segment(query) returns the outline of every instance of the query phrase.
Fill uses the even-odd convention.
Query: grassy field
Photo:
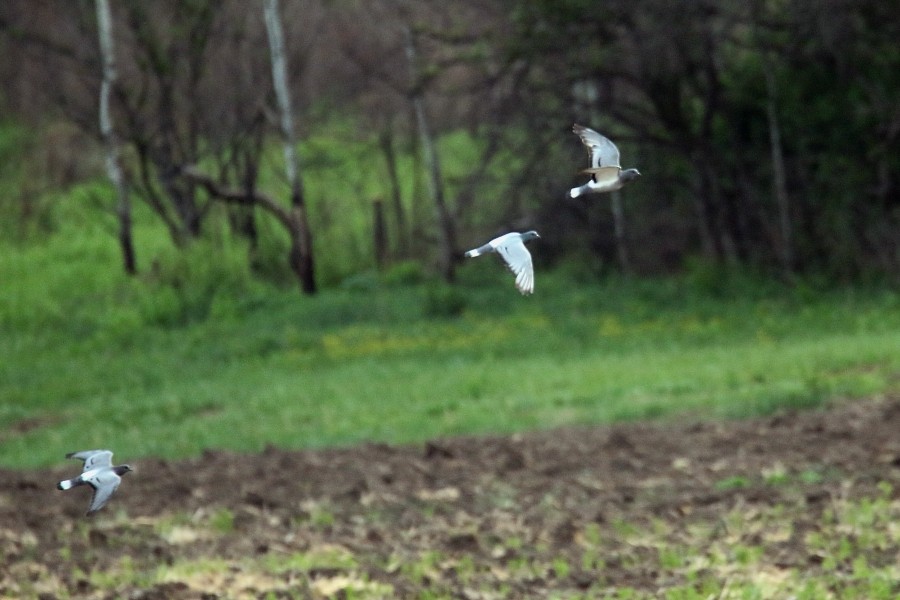
[[[75,195],[56,234],[39,242],[0,245],[0,464],[25,467],[51,464],[73,449],[107,445],[128,456],[186,456],[211,446],[256,451],[270,443],[294,447],[350,444],[364,440],[403,442],[473,432],[507,432],[572,423],[590,423],[685,414],[733,418],[787,407],[812,407],[832,398],[871,395],[897,389],[900,366],[900,295],[890,290],[786,288],[752,279],[696,269],[686,277],[651,281],[624,280],[586,281],[573,270],[539,271],[535,296],[520,298],[502,266],[488,259],[464,264],[460,285],[450,288],[419,278],[415,269],[403,265],[384,276],[362,274],[313,298],[254,279],[246,268],[244,247],[212,236],[184,254],[175,252],[148,219],[137,230],[143,272],[135,281],[122,277],[109,223],[92,221],[79,207]]]

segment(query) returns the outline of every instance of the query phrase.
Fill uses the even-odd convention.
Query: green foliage
[[[228,509],[223,507],[215,511],[210,518],[210,526],[216,531],[222,534],[226,534],[231,533],[234,529],[234,514]]]
[[[775,279],[751,272],[749,269],[740,269],[716,263],[696,256],[686,259],[682,275],[690,290],[697,292],[704,296],[718,298],[736,297],[755,298],[770,296],[777,291],[780,285]]]
[[[341,282],[340,287],[345,290],[364,292],[371,292],[379,285],[378,274],[370,270],[349,276]]]
[[[434,281],[425,286],[424,291],[424,314],[429,317],[456,317],[462,314],[466,307],[466,296],[459,288],[440,282]]]
[[[425,275],[422,266],[418,261],[406,260],[389,266],[381,276],[381,280],[387,285],[391,286],[414,285],[422,283],[425,279]]]
[[[31,226],[35,219],[33,212],[37,212],[37,219],[46,218],[47,211],[43,210],[31,211],[39,207],[35,206],[24,181],[24,167],[27,152],[28,132],[25,128],[6,121],[0,121],[0,233],[5,237],[22,237],[21,231]]]
[[[742,489],[750,486],[750,482],[745,476],[732,476],[716,481],[715,488],[719,490]]]
[[[551,568],[554,576],[558,579],[564,579],[570,575],[571,567],[567,559],[562,556],[556,556],[551,562]]]
[[[245,251],[237,244],[229,245],[199,239],[186,249],[170,249],[156,258],[150,272],[145,278],[149,290],[139,298],[141,315],[147,324],[171,327],[183,325],[190,322],[222,317],[236,308],[229,299],[239,298],[250,292],[255,285],[245,258]]]

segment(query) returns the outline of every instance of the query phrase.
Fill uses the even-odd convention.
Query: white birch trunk
[[[265,0],[264,5],[265,23],[270,47],[273,81],[279,112],[286,172],[291,191],[292,217],[290,231],[292,246],[290,253],[291,266],[298,278],[303,291],[310,294],[315,293],[316,289],[314,274],[312,241],[305,204],[298,159],[295,148],[296,144],[290,91],[288,85],[283,30],[280,17],[278,0]]]
[[[131,208],[128,187],[121,162],[119,142],[114,129],[110,104],[111,93],[117,77],[112,29],[112,20],[110,8],[107,0],[96,0],[96,6],[99,39],[102,58],[102,78],[99,103],[99,121],[100,129],[106,148],[106,163],[107,173],[116,190],[117,196],[117,213],[119,220],[119,239],[123,254],[124,270],[131,275],[136,272],[135,258],[131,230]]]
[[[264,7],[265,21],[270,48],[273,80],[279,111],[281,132],[283,137],[283,145],[286,173],[293,194],[300,186],[298,161],[295,149],[295,136],[291,98],[288,87],[286,74],[287,70],[284,52],[283,32],[279,12],[279,0],[265,0]]]

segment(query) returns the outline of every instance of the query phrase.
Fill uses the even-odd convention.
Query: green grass
[[[172,250],[150,222],[137,227],[144,263],[136,281],[121,276],[115,242],[100,225],[72,218],[58,234],[36,243],[0,246],[0,321],[0,464],[19,467],[56,464],[67,450],[97,446],[113,447],[124,459],[146,455],[185,456],[211,446],[252,451],[271,443],[294,447],[352,444],[364,440],[411,442],[432,437],[690,414],[706,417],[741,417],[786,408],[810,408],[832,399],[896,391],[900,360],[900,296],[891,290],[809,292],[739,280],[713,292],[686,280],[578,282],[560,272],[539,271],[536,296],[520,298],[503,268],[492,260],[464,264],[461,283],[451,294],[434,294],[435,284],[387,285],[374,276],[363,287],[328,289],[314,299],[255,280],[245,265],[244,247],[214,236],[183,255]],[[433,317],[448,296],[462,314],[452,318]]]

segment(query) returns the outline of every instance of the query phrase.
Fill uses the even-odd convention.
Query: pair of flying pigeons
[[[591,175],[591,179],[583,185],[573,188],[568,193],[572,199],[584,194],[608,192],[618,190],[641,175],[637,169],[631,168],[623,170],[620,165],[620,152],[612,141],[590,128],[575,124],[572,129],[580,138],[588,152],[590,167],[582,171]],[[481,246],[466,252],[464,257],[475,257],[489,253],[497,253],[515,276],[515,286],[524,296],[533,293],[534,287],[533,267],[530,253],[525,246],[525,242],[540,237],[536,231],[528,231],[523,233],[513,232],[500,236]]]

